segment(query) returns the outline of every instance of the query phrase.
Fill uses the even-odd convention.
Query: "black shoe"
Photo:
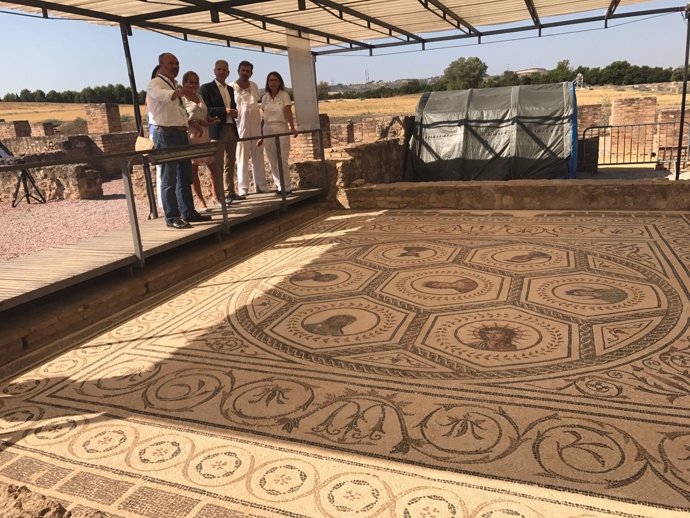
[[[233,201],[246,200],[246,196],[237,194],[235,193],[231,193],[233,194],[229,194],[226,198],[226,202],[227,204],[228,200]]]
[[[176,218],[171,222],[166,221],[166,226],[171,228],[180,229],[191,228],[191,225],[186,221],[180,218]]]
[[[283,195],[283,191],[276,191],[275,195],[279,197],[282,197]],[[285,194],[287,196],[293,196],[293,192],[291,191],[286,191]]]
[[[207,214],[202,214],[204,215],[197,213],[196,214],[188,218],[186,218],[186,221],[191,222],[199,222],[210,221],[212,218],[212,216]]]
[[[225,198],[225,203],[228,207],[232,204],[233,200],[233,199],[232,195],[230,195]]]

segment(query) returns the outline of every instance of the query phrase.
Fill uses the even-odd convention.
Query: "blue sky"
[[[626,60],[633,64],[668,67],[682,66],[684,60],[686,25],[681,13],[650,18],[615,20],[607,30],[601,24],[571,26],[545,31],[540,39],[535,32],[513,34],[501,37],[505,41],[484,41],[480,46],[466,41],[447,42],[440,48],[421,51],[418,46],[401,47],[391,53],[378,55],[344,54],[318,57],[316,65],[317,80],[332,83],[363,83],[367,76],[372,80],[389,80],[407,78],[423,78],[441,75],[450,62],[460,57],[477,56],[487,64],[489,73],[499,74],[506,70],[518,70],[535,67],[554,68],[559,60],[568,58],[573,66],[605,66],[615,60]],[[4,49],[0,79],[0,96],[26,88],[30,90],[80,90],[84,87],[119,83],[129,85],[119,28],[74,21],[52,20],[10,15],[0,5],[0,48]],[[268,71],[278,70],[290,84],[288,60],[286,56],[187,42],[149,32],[135,29],[130,41],[138,89],[143,91],[160,52],[175,52],[181,63],[181,71],[195,70],[204,82],[210,80],[215,59],[227,59],[233,71],[240,60],[249,60],[255,64],[255,79],[261,86]],[[682,0],[659,0],[636,7],[650,9],[683,5]]]

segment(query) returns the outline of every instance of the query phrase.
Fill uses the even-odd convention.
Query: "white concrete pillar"
[[[286,30],[289,63],[294,100],[296,120],[300,130],[319,129],[319,118],[316,73],[314,63],[314,58],[311,54],[309,40],[303,37],[298,37],[296,31]]]

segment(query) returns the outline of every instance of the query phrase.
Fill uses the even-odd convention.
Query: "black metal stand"
[[[36,184],[32,176],[28,170],[21,170],[18,175],[17,181],[14,192],[12,202],[12,208],[16,207],[21,201],[23,198],[30,204],[32,199],[40,203],[46,203],[45,197]],[[20,197],[19,194],[20,188],[23,189],[22,195]]]

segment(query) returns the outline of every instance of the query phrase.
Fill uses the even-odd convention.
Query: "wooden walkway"
[[[126,228],[72,244],[53,248],[5,262],[0,265],[0,312],[121,268],[137,265],[138,261],[134,253],[131,230]],[[140,228],[144,259],[184,244],[224,230],[221,211],[216,209],[212,221],[193,224],[191,229],[173,229],[166,227],[162,218],[140,222]],[[228,221],[231,228],[269,213],[282,211],[282,198],[268,194],[252,195],[245,200],[233,203],[228,211]],[[287,199],[288,206],[316,197],[321,192],[317,189],[295,191],[295,195]]]

